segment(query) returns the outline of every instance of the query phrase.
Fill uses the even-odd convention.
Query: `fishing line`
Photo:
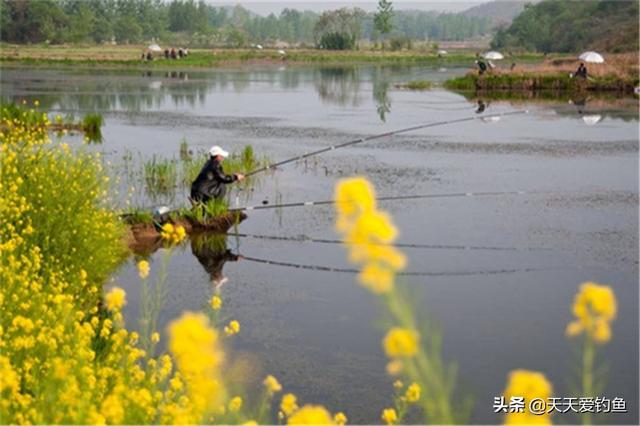
[[[443,198],[476,197],[501,196],[506,195],[519,195],[542,194],[550,194],[546,192],[535,191],[531,192],[523,191],[507,191],[503,192],[464,192],[452,193],[430,194],[423,194],[400,196],[389,196],[376,198],[377,201],[390,201],[405,200],[420,199]],[[307,201],[286,203],[271,205],[260,205],[231,208],[228,211],[247,211],[271,209],[294,207],[314,206],[335,204],[337,200],[322,200],[320,201]]]
[[[511,269],[478,270],[474,271],[446,271],[430,272],[426,271],[406,272],[400,272],[395,275],[402,276],[419,276],[438,277],[461,276],[494,275],[548,270],[549,268],[515,268]],[[258,263],[270,265],[288,267],[298,269],[312,270],[329,272],[348,273],[357,274],[362,271],[354,268],[341,268],[319,265],[294,263],[290,262],[278,261],[267,259],[241,255],[243,260],[247,260]]]
[[[475,250],[498,251],[539,251],[552,250],[547,248],[528,248],[506,247],[462,245],[431,244],[409,243],[393,243],[385,244],[381,243],[374,245],[385,246],[391,246],[401,248],[417,248],[432,249],[455,250]],[[336,239],[330,239],[314,238],[306,236],[287,236],[267,235],[240,233],[227,233],[228,236],[233,237],[245,238],[262,240],[283,241],[291,241],[303,243],[340,244],[344,244],[344,241]]]
[[[473,116],[457,119],[434,122],[414,126],[365,137],[349,141],[307,153],[275,163],[265,166],[247,173],[244,175],[247,177],[263,172],[274,169],[283,165],[313,156],[346,147],[369,141],[417,130],[451,124],[490,118],[495,117],[501,117],[528,113],[528,110],[514,111],[483,116]]]

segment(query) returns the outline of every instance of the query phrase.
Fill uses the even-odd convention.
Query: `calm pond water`
[[[2,97],[15,100],[40,98],[43,108],[80,117],[93,110],[104,114],[104,143],[87,147],[104,153],[120,190],[117,201],[124,206],[131,185],[133,205],[185,205],[187,192],[183,187],[159,194],[146,191],[141,163],[153,157],[179,159],[180,141],[186,139],[195,156],[215,143],[235,151],[250,143],[258,154],[276,161],[351,139],[427,122],[527,109],[530,113],[493,120],[480,120],[432,128],[332,152],[263,176],[253,189],[231,193],[231,204],[250,205],[332,198],[334,185],[342,176],[365,175],[375,184],[379,195],[496,191],[526,191],[520,195],[423,199],[384,204],[401,231],[400,242],[430,246],[403,249],[409,258],[408,275],[402,281],[417,294],[416,309],[435,320],[444,333],[444,356],[459,366],[459,389],[476,397],[471,422],[490,423],[502,421],[492,410],[493,398],[502,392],[509,370],[521,368],[543,371],[554,384],[556,396],[571,396],[568,388],[575,361],[574,346],[564,336],[564,327],[571,319],[571,302],[580,282],[591,280],[610,284],[617,294],[619,309],[612,340],[602,353],[609,367],[608,385],[601,395],[626,398],[629,414],[601,418],[606,423],[638,423],[638,100],[575,99],[571,100],[491,102],[481,114],[475,100],[442,89],[420,92],[397,90],[395,83],[416,79],[441,80],[466,72],[464,68],[395,67],[312,68],[283,66],[182,72],[97,70],[4,69],[0,80]],[[389,404],[392,388],[381,347],[380,313],[374,297],[357,285],[353,274],[300,268],[275,263],[349,268],[341,246],[311,242],[307,238],[337,238],[331,206],[253,211],[237,230],[244,234],[295,237],[297,241],[239,237],[228,237],[227,248],[248,258],[223,264],[210,252],[188,242],[175,251],[168,264],[167,295],[158,321],[160,330],[185,310],[199,310],[211,295],[221,265],[228,281],[222,288],[225,319],[238,319],[243,331],[232,341],[233,361],[246,366],[248,387],[254,387],[270,372],[303,402],[325,403],[332,411],[343,409],[353,423],[377,423],[380,410]],[[114,274],[113,282],[127,290],[126,321],[135,328],[140,311],[140,285],[133,258]],[[157,276],[164,252],[151,255],[152,279]],[[568,423],[576,420],[558,415],[557,421]],[[79,137],[68,138],[80,146]]]

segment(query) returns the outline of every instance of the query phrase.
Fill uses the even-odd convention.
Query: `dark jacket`
[[[209,158],[192,184],[191,189],[191,198],[195,201],[200,201],[205,202],[212,198],[220,199],[224,197],[226,193],[226,185],[237,180],[236,175],[226,175],[223,170],[221,163],[213,158]]]

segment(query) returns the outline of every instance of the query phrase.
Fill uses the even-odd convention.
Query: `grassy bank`
[[[445,87],[452,90],[494,92],[500,91],[513,92],[521,91],[550,92],[616,92],[626,94],[632,94],[639,83],[638,74],[638,54],[610,54],[605,56],[605,64],[587,64],[589,78],[585,79],[572,77],[580,61],[574,57],[549,57],[539,64],[532,65],[527,64],[515,66],[512,70],[500,68],[481,76],[474,72],[469,73],[464,76],[448,80],[444,83]]]
[[[145,48],[144,46],[32,46],[2,45],[0,49],[0,65],[5,66],[17,65],[32,66],[73,66],[100,67],[171,68],[203,68],[244,64],[278,64],[284,62],[290,64],[356,64],[360,63],[405,64],[472,63],[476,52],[461,51],[440,57],[430,51],[409,50],[397,51],[364,50],[344,51],[331,51],[315,49],[288,49],[283,56],[275,49],[192,49],[188,57],[174,60],[158,57],[152,61],[141,60],[141,55]],[[521,62],[541,60],[541,56],[534,54],[519,55],[513,59]]]
[[[451,90],[470,91],[482,91],[486,92],[497,91],[544,91],[551,92],[566,91],[570,92],[581,91],[608,91],[632,94],[638,83],[638,79],[627,78],[611,75],[592,77],[587,79],[579,78],[572,78],[569,74],[557,72],[553,73],[541,73],[522,72],[518,73],[509,73],[491,74],[480,76],[474,73],[448,80],[444,83],[444,87]]]

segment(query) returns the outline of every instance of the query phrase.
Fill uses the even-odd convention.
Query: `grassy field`
[[[476,51],[460,50],[440,58],[431,51],[410,50],[396,51],[365,50],[347,51],[330,51],[314,49],[289,49],[284,56],[275,49],[190,49],[190,55],[186,58],[176,60],[160,58],[150,61],[141,60],[141,55],[145,49],[145,45],[110,46],[80,46],[62,45],[58,46],[36,45],[12,45],[2,44],[0,48],[0,62],[4,67],[12,64],[25,65],[52,65],[115,66],[149,68],[200,67],[229,66],[244,64],[276,64],[285,62],[289,64],[299,64],[316,63],[320,64],[369,63],[392,64],[451,63],[469,62],[474,59]],[[530,54],[509,58],[521,62],[541,61],[541,55]]]

